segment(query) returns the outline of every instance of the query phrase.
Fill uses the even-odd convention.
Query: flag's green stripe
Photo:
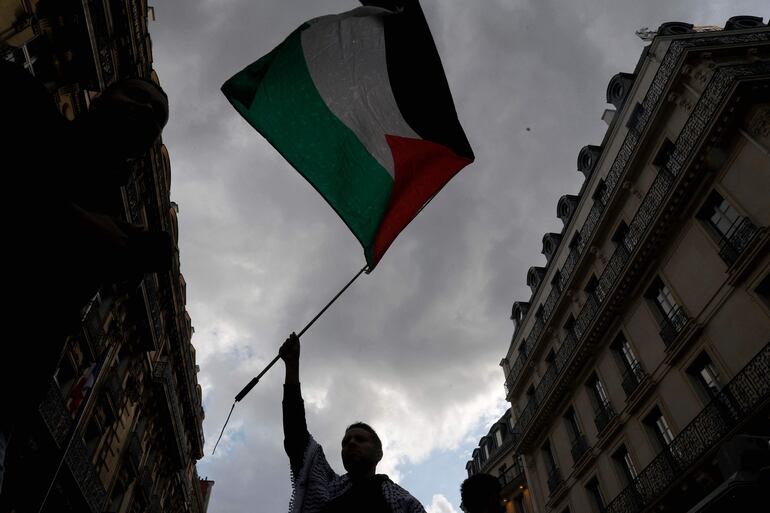
[[[389,174],[367,151],[352,131],[331,112],[315,88],[307,67],[301,45],[300,31],[296,31],[272,52],[231,78],[222,88],[225,95],[250,124],[264,136],[324,197],[337,212],[363,245],[368,259],[379,223],[386,209],[393,183]]]

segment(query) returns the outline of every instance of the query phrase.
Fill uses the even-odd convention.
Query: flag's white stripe
[[[397,106],[391,87],[387,70],[383,18],[388,11],[369,8],[359,8],[346,13],[318,18],[302,34],[302,46],[308,68],[316,88],[331,111],[351,129],[374,158],[394,177],[394,166],[392,154],[385,138],[386,134],[415,138],[420,138],[406,122]]]

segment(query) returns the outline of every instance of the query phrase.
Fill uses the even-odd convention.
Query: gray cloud
[[[408,481],[409,466],[479,437],[505,408],[499,362],[511,341],[510,307],[513,300],[529,298],[524,276],[529,266],[545,264],[539,246],[543,233],[562,228],[554,213],[561,194],[578,192],[582,181],[574,163],[580,146],[599,143],[606,127],[601,121],[606,83],[618,71],[632,71],[643,46],[633,31],[674,19],[718,25],[734,14],[763,14],[762,2],[648,2],[486,0],[479,2],[423,0],[423,5],[442,56],[459,114],[478,160],[458,175],[401,235],[372,275],[364,276],[303,338],[302,378],[310,428],[338,469],[342,469],[336,444],[346,423],[363,418],[379,429],[387,447],[381,470]],[[226,79],[268,51],[306,19],[355,7],[353,0],[281,1],[165,0],[155,8],[157,20],[151,24],[156,69],[171,100],[171,119],[164,136],[172,161],[172,199],[179,203],[181,264],[188,284],[188,308],[193,319],[206,411],[207,454],[199,468],[216,482],[211,512],[284,511],[288,503],[289,479],[281,426],[282,364],[278,364],[238,407],[216,456],[209,455],[236,392],[272,358],[288,332],[299,330],[364,263],[361,247],[322,199],[233,110],[218,90]],[[452,511],[435,490],[418,490],[419,498],[436,511]],[[447,497],[458,510],[457,483],[449,483]]]

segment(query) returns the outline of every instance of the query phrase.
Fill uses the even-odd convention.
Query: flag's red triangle
[[[373,260],[375,265],[396,237],[419,212],[428,201],[458,172],[473,160],[458,155],[448,147],[430,141],[391,135],[387,135],[386,139],[393,155],[395,172],[394,185],[387,211],[379,227],[374,244]]]

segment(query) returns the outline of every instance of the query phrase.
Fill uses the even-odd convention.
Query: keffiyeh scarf
[[[300,470],[297,475],[292,475],[292,496],[289,508],[289,513],[321,513],[324,506],[342,495],[350,489],[352,484],[348,474],[341,476],[335,473],[327,462],[322,447],[310,436],[308,445],[303,456],[303,462]],[[425,513],[424,509],[420,503],[403,488],[388,479],[383,482],[383,496],[391,513]]]

